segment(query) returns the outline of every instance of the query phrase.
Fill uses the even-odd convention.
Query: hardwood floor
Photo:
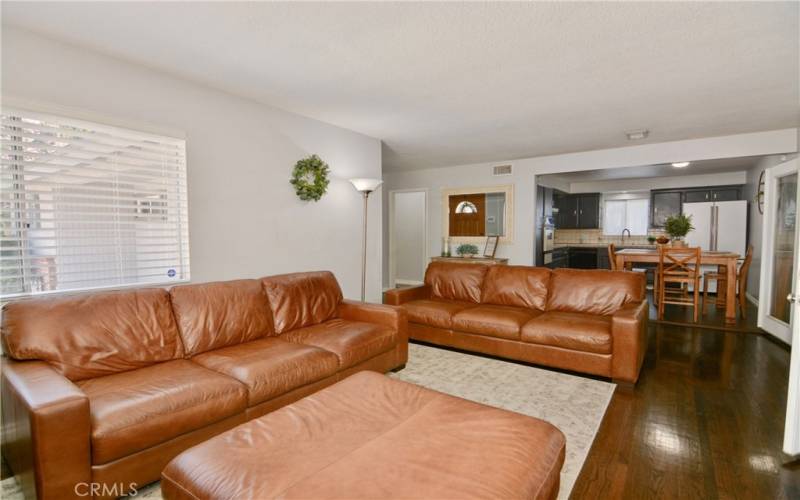
[[[648,349],[639,383],[635,387],[619,388],[613,398],[586,462],[571,495],[571,499],[618,498],[642,499],[655,498],[740,498],[747,499],[800,498],[800,471],[797,462],[784,466],[787,457],[781,453],[788,379],[789,350],[762,335],[745,332],[754,328],[755,308],[750,307],[747,321],[740,322],[740,331],[727,331],[666,324],[650,323]],[[665,321],[684,321],[685,310],[668,310]]]

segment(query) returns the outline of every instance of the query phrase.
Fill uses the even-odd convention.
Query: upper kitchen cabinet
[[[578,195],[578,228],[583,229],[595,229],[599,228],[600,207],[600,195],[595,193],[596,194],[582,194]]]
[[[554,204],[558,211],[556,222],[557,229],[595,229],[599,227],[599,220],[600,210],[599,206],[600,196],[598,193],[579,194],[562,194],[558,193],[554,198]]]
[[[738,185],[722,186],[661,190],[651,190],[651,228],[663,228],[665,221],[669,216],[682,213],[683,204],[689,203],[733,201],[742,199],[742,186]]]
[[[667,218],[673,215],[681,213],[682,195],[681,191],[651,191],[651,227],[663,227]]]

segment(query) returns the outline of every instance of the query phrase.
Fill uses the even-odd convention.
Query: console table
[[[490,265],[508,265],[508,258],[501,258],[479,257],[477,256],[468,258],[462,257],[431,257],[431,261],[441,261],[459,263],[476,263]]]

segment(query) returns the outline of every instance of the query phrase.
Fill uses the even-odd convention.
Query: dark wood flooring
[[[789,353],[787,346],[755,332],[755,307],[749,306],[747,320],[738,322],[738,330],[721,330],[676,324],[686,322],[688,308],[669,307],[664,318],[668,323],[650,323],[649,343],[639,383],[634,387],[620,387],[615,393],[585,464],[572,492],[571,499],[680,499],[685,498],[800,499],[800,469],[796,462],[784,465],[789,459],[781,452],[788,379]],[[702,322],[706,326],[722,326],[712,311]]]

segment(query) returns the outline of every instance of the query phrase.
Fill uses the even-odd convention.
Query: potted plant
[[[466,258],[471,258],[478,254],[479,250],[477,246],[473,244],[462,244],[457,247],[457,252],[461,257]]]
[[[651,235],[650,234],[647,238],[647,240],[650,245],[654,245],[656,243],[657,239],[655,236]]]
[[[672,245],[678,247],[685,246],[683,239],[694,228],[691,223],[691,217],[684,214],[677,214],[668,217],[665,222],[665,230],[672,240]]]

